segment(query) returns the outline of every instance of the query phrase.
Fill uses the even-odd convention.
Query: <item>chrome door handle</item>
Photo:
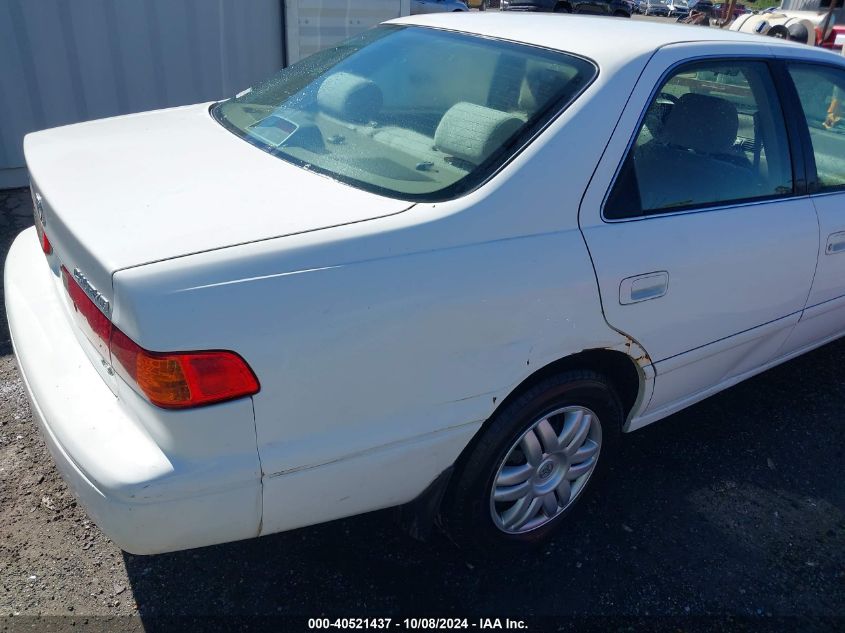
[[[845,252],[845,232],[840,232],[829,235],[825,253],[829,255]]]
[[[621,305],[631,304],[658,298],[664,296],[668,291],[669,274],[665,271],[658,271],[626,278],[621,281],[619,291],[619,300]]]

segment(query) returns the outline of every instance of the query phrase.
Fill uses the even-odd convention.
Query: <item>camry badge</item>
[[[110,313],[110,302],[95,288],[78,268],[75,268],[73,272],[73,277],[89,298],[99,307],[102,312],[108,316]]]

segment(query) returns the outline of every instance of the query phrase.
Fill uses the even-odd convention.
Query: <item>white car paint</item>
[[[258,536],[261,517],[260,465],[255,447],[255,434],[251,402],[246,399],[188,412],[167,412],[136,402],[139,398],[132,389],[122,388],[116,398],[101,378],[86,351],[90,345],[74,325],[60,281],[46,264],[32,227],[23,232],[12,245],[6,262],[4,291],[8,318],[20,372],[32,401],[32,411],[59,470],[91,516],[119,546],[130,551],[147,552],[182,549],[206,543]],[[220,509],[225,508],[225,521],[220,522]]]
[[[764,364],[776,355],[800,318],[816,271],[819,229],[815,210],[808,196],[733,206],[704,213],[688,212],[658,215],[631,221],[607,221],[602,218],[601,206],[640,118],[667,68],[686,60],[716,56],[737,57],[759,55],[759,47],[751,43],[700,42],[662,47],[651,59],[636,88],[586,194],[579,218],[593,257],[607,320],[622,331],[632,333],[649,353],[659,378],[647,410],[650,421],[675,410],[689,393],[690,385],[699,385],[703,391]],[[621,306],[618,280],[659,270],[668,272],[668,290],[662,299]],[[784,248],[785,235],[790,247]]]
[[[8,319],[22,374],[54,457],[95,521],[122,547],[137,554],[169,551],[276,532],[410,501],[451,465],[501,402],[538,369],[587,349],[614,350],[628,355],[641,383],[625,429],[638,428],[844,331],[841,313],[788,346],[810,292],[820,232],[810,198],[751,206],[733,214],[719,211],[609,224],[600,218],[601,203],[656,82],[676,60],[718,55],[795,55],[796,46],[722,31],[584,17],[489,14],[404,18],[397,23],[452,29],[572,51],[595,60],[601,72],[585,93],[489,182],[454,201],[412,204],[371,194],[297,168],[258,150],[218,126],[204,105],[73,126],[30,135],[25,146],[34,187],[44,198],[49,235],[64,262],[84,269],[115,307],[110,319],[128,336],[150,350],[231,349],[243,356],[261,380],[261,391],[250,398],[194,410],[166,411],[151,406],[99,361],[96,352],[71,321],[54,254],[45,261],[32,230],[20,235],[10,251],[5,272]],[[628,276],[667,271],[668,291],[657,300],[619,306],[619,285]],[[832,196],[825,226],[841,230],[841,195]],[[844,277],[831,268],[828,294],[845,297]],[[843,67],[842,58],[813,50],[800,55]],[[725,291],[726,277],[738,278],[744,294]]]
[[[67,126],[25,136],[24,148],[34,186],[42,195],[46,214],[51,217],[50,238],[61,252],[73,253],[96,287],[110,296],[112,271],[184,255],[370,219],[403,211],[412,205],[346,187],[255,150],[209,118],[209,103],[166,110],[142,113]],[[232,222],[234,209],[241,209],[238,222]],[[52,206],[67,211],[51,215]]]

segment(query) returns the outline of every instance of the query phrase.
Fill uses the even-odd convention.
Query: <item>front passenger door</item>
[[[775,358],[796,324],[807,299],[816,263],[818,228],[814,209],[794,172],[780,96],[765,58],[735,59],[742,54],[742,45],[731,46],[728,60],[709,59],[715,44],[665,46],[652,58],[632,96],[583,200],[579,220],[594,263],[606,321],[633,338],[650,354],[656,373],[654,392],[645,416],[662,417],[761,367]],[[709,58],[684,62],[698,48]]]

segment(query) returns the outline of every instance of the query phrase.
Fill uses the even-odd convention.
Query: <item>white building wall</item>
[[[31,131],[114,115],[224,98],[276,72],[283,65],[283,0],[0,0],[0,188],[26,185],[27,180],[22,151],[22,136]]]
[[[364,31],[386,20],[410,14],[410,0],[289,0],[286,4],[286,19],[287,63],[291,64],[305,57]]]

